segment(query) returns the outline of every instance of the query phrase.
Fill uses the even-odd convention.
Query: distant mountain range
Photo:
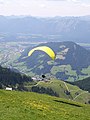
[[[76,17],[62,17],[44,18],[40,18],[28,16],[19,16],[21,17],[13,16],[8,17],[2,16],[0,16],[0,41],[50,41],[48,42],[53,41],[69,41],[86,43],[90,43],[90,16]]]
[[[74,81],[81,80],[89,76],[90,76],[90,51],[89,51],[77,44],[72,42],[66,41],[68,42],[58,42],[44,43],[37,46],[48,46],[52,48],[55,52],[56,53],[56,57],[55,61],[53,61],[49,58],[50,57],[43,52],[41,51],[35,51],[32,56],[28,57],[29,58],[24,58],[28,53],[31,48],[26,49],[22,54],[18,61],[19,62],[24,62],[24,65],[27,66],[28,71],[29,73],[33,73],[33,75],[39,75],[46,74],[48,76],[54,76],[59,79],[63,80]]]

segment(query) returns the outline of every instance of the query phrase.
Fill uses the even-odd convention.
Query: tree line
[[[29,77],[24,74],[18,73],[13,71],[8,68],[4,68],[0,66],[0,88],[2,88],[4,86],[11,86],[9,87],[13,86],[12,87],[17,85],[15,84],[21,85],[25,82],[31,82],[32,81],[31,77]]]

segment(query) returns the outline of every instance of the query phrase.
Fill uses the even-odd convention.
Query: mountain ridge
[[[90,43],[89,38],[90,40],[90,21],[89,16],[81,17],[63,17],[45,18],[39,18],[30,16],[22,17],[10,17],[0,16],[0,30],[1,36],[4,34],[4,39],[1,37],[1,41],[5,40],[6,38],[7,42],[9,39],[9,41],[14,38],[14,40],[18,41],[22,40],[20,38],[21,36],[24,41],[30,41],[34,40],[35,41],[56,41],[64,41],[68,40],[76,42],[83,42]],[[32,38],[35,37],[36,39]],[[28,33],[28,37],[27,35]]]
[[[18,60],[20,61],[18,62],[24,62],[27,67],[28,71],[32,71],[34,73],[39,75],[44,74],[46,74],[51,73],[49,74],[54,75],[58,78],[62,80],[66,80],[70,78],[74,80],[71,81],[75,81],[80,79],[82,79],[78,77],[81,76],[82,78],[86,76],[86,77],[89,76],[90,57],[90,51],[89,51],[77,44],[73,42],[69,42],[70,41],[66,42],[54,42],[44,43],[37,46],[43,46],[43,45],[47,46],[51,48],[55,51],[56,55],[56,57],[55,61],[51,61],[51,60],[48,55],[47,55],[43,52],[39,51],[35,51],[32,56],[29,57],[25,59],[21,59],[29,54],[27,53],[33,48],[28,48],[23,52],[21,56]]]

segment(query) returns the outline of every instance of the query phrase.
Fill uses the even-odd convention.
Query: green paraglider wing
[[[34,52],[37,50],[39,50],[43,51],[50,56],[52,60],[54,60],[56,56],[53,50],[50,48],[46,46],[42,46],[34,48],[33,49],[29,51],[28,56],[31,56],[33,53]]]

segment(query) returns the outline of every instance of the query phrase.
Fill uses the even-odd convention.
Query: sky
[[[11,15],[29,15],[31,16],[46,17],[63,16],[81,16],[90,15],[90,0],[0,0],[0,15],[10,16]]]

